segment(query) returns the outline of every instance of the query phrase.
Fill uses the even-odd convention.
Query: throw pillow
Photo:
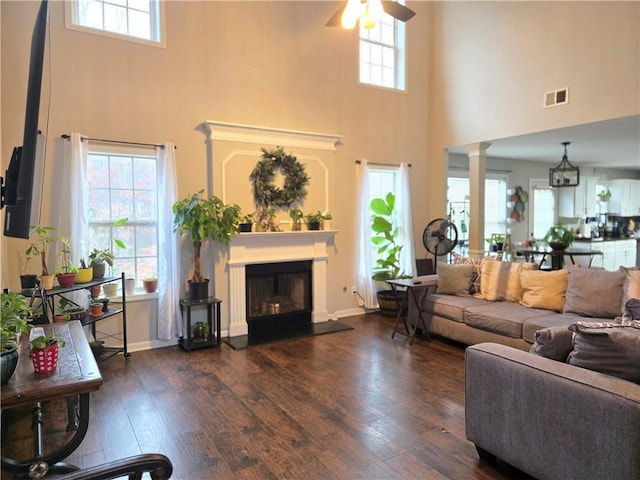
[[[640,321],[634,321],[627,325],[614,322],[579,322],[570,326],[569,329],[575,333],[574,340],[574,349],[568,357],[569,364],[625,379],[640,384]]]
[[[569,355],[573,349],[573,332],[566,326],[549,327],[536,331],[535,336],[535,341],[530,350],[531,353],[558,361],[566,362]]]
[[[623,286],[622,312],[624,313],[625,307],[629,299],[634,298],[640,298],[640,269],[636,268],[629,268],[620,266],[620,270],[626,275]]]
[[[568,272],[566,269],[553,271],[529,270],[524,270],[520,272],[520,279],[523,290],[521,304],[528,307],[550,310],[561,312],[564,306]]]
[[[620,315],[623,284],[626,275],[620,271],[613,272],[588,268],[568,269],[566,297],[563,313],[571,313],[583,316],[601,318],[614,318]]]
[[[454,265],[473,265],[473,270],[471,276],[471,280],[469,290],[469,294],[480,294],[481,290],[481,286],[480,282],[481,276],[481,270],[482,258],[471,258],[463,256],[453,251]]]
[[[438,275],[438,279],[436,291],[437,294],[447,294],[461,296],[468,296],[471,282],[471,276],[475,267],[472,265],[452,265],[441,263],[438,267],[437,273]]]
[[[522,263],[485,261],[482,265],[481,278],[482,290],[481,297],[490,301],[505,301],[518,302],[521,300],[523,291],[519,273],[523,270],[532,270],[537,268],[537,264]]]

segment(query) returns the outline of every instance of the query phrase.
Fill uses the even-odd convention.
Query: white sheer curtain
[[[371,238],[371,214],[369,205],[370,201],[369,184],[368,180],[369,166],[367,160],[363,160],[356,166],[357,178],[357,188],[358,194],[356,214],[356,251],[358,252],[357,263],[356,289],[362,300],[365,308],[373,309],[378,307],[376,295],[375,283],[371,278],[374,265],[374,259]]]
[[[396,209],[398,213],[398,218],[399,234],[398,243],[403,246],[400,256],[400,262],[401,270],[407,275],[414,276],[415,272],[415,254],[413,228],[413,224],[410,185],[410,166],[406,163],[401,163],[397,178],[396,199]]]
[[[159,242],[158,277],[163,280],[159,282],[158,301],[157,338],[161,340],[170,340],[182,334],[182,324],[179,307],[179,258],[178,239],[172,228],[173,221],[172,206],[177,200],[177,189],[175,147],[174,143],[165,143],[162,148],[158,147],[156,152],[158,165],[158,182]]]

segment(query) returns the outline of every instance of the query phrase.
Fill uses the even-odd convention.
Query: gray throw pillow
[[[613,322],[579,322],[570,326],[569,329],[575,333],[574,340],[574,349],[568,357],[569,364],[628,380],[640,384],[640,321],[633,321],[628,324],[624,324]]]
[[[611,272],[603,270],[583,268],[573,268],[568,270],[566,297],[563,313],[571,313],[588,317],[613,319],[621,314],[620,310],[622,302],[623,284],[625,280],[625,273],[620,271]]]
[[[558,361],[566,362],[569,355],[573,349],[573,332],[565,325],[545,328],[535,332],[535,341],[530,350],[531,353]]]

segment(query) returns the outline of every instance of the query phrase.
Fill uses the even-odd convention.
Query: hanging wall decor
[[[517,222],[521,222],[525,220],[526,203],[528,200],[528,193],[520,186],[507,189],[507,197],[508,195],[507,208],[511,211],[507,219],[508,223]]]

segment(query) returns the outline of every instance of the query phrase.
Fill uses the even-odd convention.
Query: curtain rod
[[[87,140],[96,142],[107,143],[113,143],[118,144],[139,146],[154,147],[164,148],[164,145],[160,144],[144,143],[127,141],[113,140],[94,138],[82,136],[81,139],[82,141]],[[70,134],[62,134],[60,138],[66,139],[70,139]]]
[[[367,163],[371,165],[384,166],[398,167],[401,165],[395,164],[391,164],[375,162],[369,162]],[[360,160],[355,160],[356,165],[357,164],[361,164],[363,162]],[[413,166],[409,162],[408,166],[411,167]]]

